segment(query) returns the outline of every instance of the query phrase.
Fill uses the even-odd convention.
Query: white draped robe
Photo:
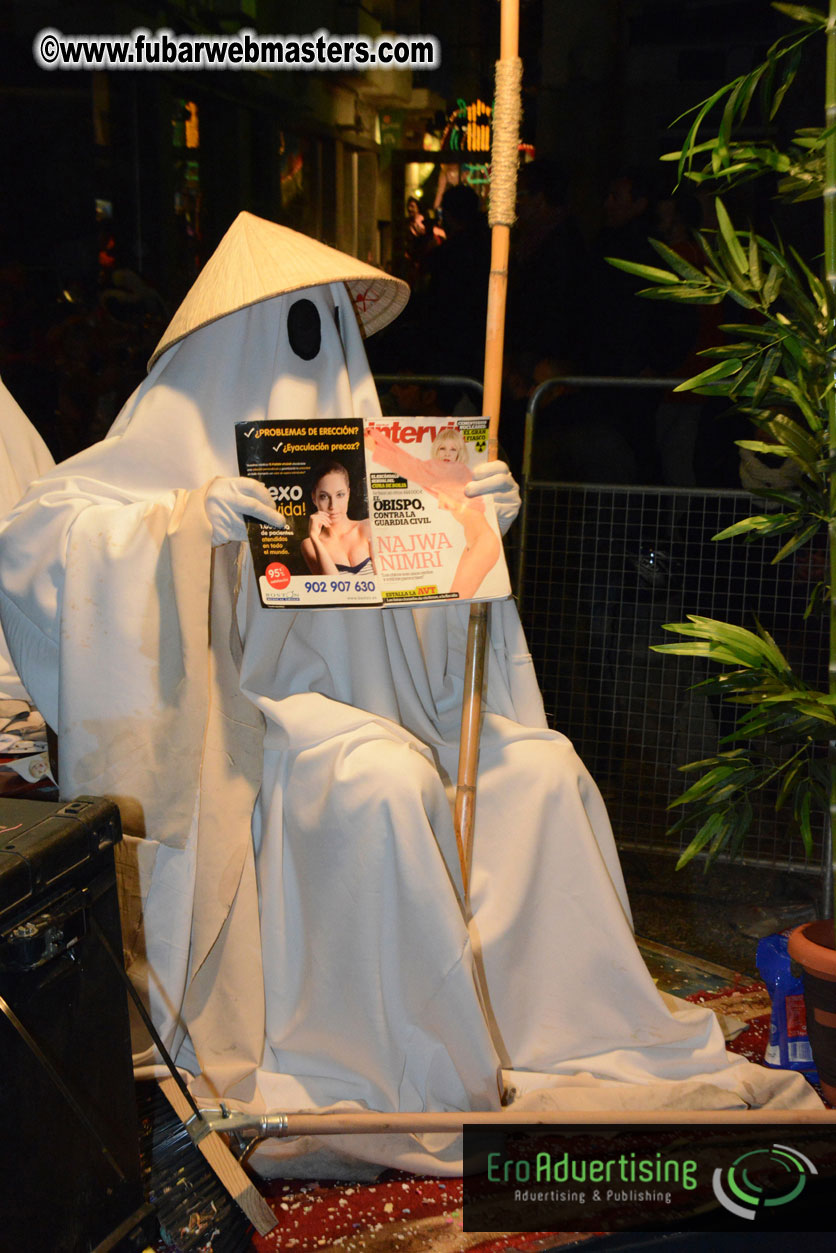
[[[192,1072],[195,1095],[258,1111],[346,1107],[418,1111],[498,1109],[502,1092],[525,1107],[604,1108],[815,1106],[819,1100],[800,1077],[766,1070],[727,1054],[713,1013],[660,996],[636,947],[614,841],[600,794],[566,738],[548,729],[514,602],[493,605],[475,828],[471,923],[463,912],[451,814],[464,664],[467,606],[298,612],[260,607],[245,544],[213,548],[203,493],[214,476],[236,474],[235,421],[371,416],[380,412],[347,291],[337,284],[267,300],[199,329],[164,353],[103,440],[38,481],[0,531],[0,610],[12,651],[36,702],[59,736],[62,794],[107,794],[119,800],[127,838],[121,859],[125,934],[132,972],[179,1063]],[[353,1159],[431,1172],[460,1170],[460,1143],[447,1137],[365,1137],[332,1141]],[[296,357],[286,335],[287,310],[298,295],[314,302],[321,317],[322,347],[313,361]],[[288,1141],[271,1147],[282,1158],[311,1152],[311,1143]]]

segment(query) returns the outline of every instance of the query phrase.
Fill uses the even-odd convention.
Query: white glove
[[[468,497],[490,494],[493,498],[500,533],[504,536],[517,516],[521,505],[521,499],[518,485],[511,473],[507,464],[501,461],[490,461],[476,467],[471,481],[464,487],[464,494]]]
[[[266,486],[259,481],[243,477],[218,477],[210,483],[205,496],[205,509],[212,526],[212,547],[218,546],[231,541],[243,541],[247,539],[246,525],[242,517],[246,515],[280,529],[286,529],[285,519],[278,510]]]

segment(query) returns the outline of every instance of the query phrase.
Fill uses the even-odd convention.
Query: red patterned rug
[[[762,1063],[769,1037],[771,1005],[769,994],[761,981],[716,991],[705,991],[687,995],[684,999],[694,1003],[711,1007],[720,1018],[727,1041],[727,1048],[753,1062]]]
[[[295,1253],[393,1253],[416,1253],[428,1250],[451,1253],[472,1249],[484,1253],[506,1252],[531,1253],[578,1244],[600,1233],[466,1233],[462,1230],[462,1179],[419,1178],[391,1170],[373,1184],[283,1183],[278,1180],[262,1189],[281,1222],[267,1237],[254,1237],[252,1248],[260,1253],[291,1250]]]

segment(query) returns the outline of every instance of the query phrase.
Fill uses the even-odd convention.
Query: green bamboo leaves
[[[758,807],[770,805],[779,813],[792,800],[792,813],[808,856],[812,849],[812,813],[824,811],[827,801],[827,778],[821,751],[836,729],[836,697],[811,687],[797,676],[774,640],[762,627],[755,633],[743,627],[691,614],[687,623],[667,624],[664,629],[686,637],[681,643],[653,646],[656,652],[704,658],[731,668],[702,681],[701,688],[743,708],[734,730],[720,742],[735,746],[681,768],[688,773],[700,771],[700,776],[671,806],[689,810],[671,826],[671,835],[696,826],[696,832],[678,860],[678,869],[702,853],[708,867],[721,851],[732,856],[741,849]]]
[[[827,15],[821,11],[808,6],[775,2],[772,7],[795,20],[812,25],[818,28],[825,28],[827,21]]]
[[[794,153],[782,153],[771,143],[740,143],[733,140],[733,132],[747,119],[754,100],[759,102],[763,116],[769,121],[773,119],[798,73],[805,43],[827,25],[827,14],[806,6],[774,3],[775,8],[805,28],[782,37],[769,49],[765,60],[748,73],[725,85],[682,117],[694,114],[682,150],[664,155],[662,160],[677,162],[679,180],[686,178],[698,185],[708,180],[723,180],[727,185],[752,179],[765,172],[789,174],[793,170]],[[716,136],[707,141],[698,141],[703,125],[720,108],[721,112]]]
[[[782,562],[813,542],[828,550],[827,569],[809,597],[803,616],[828,608],[830,632],[821,660],[830,658],[828,691],[802,680],[769,632],[693,615],[664,629],[681,637],[676,643],[657,645],[654,651],[699,659],[713,667],[699,687],[735,714],[714,755],[681,768],[696,778],[671,807],[678,813],[671,831],[691,836],[678,864],[703,856],[708,866],[720,852],[732,855],[742,849],[756,813],[769,809],[789,817],[809,857],[816,825],[821,829],[836,800],[836,534],[836,0],[829,0],[829,14],[804,4],[774,4],[796,27],[772,46],[761,64],[718,90],[694,109],[682,149],[662,159],[677,163],[678,179],[715,189],[716,228],[699,232],[700,262],[686,261],[662,243],[654,243],[660,267],[612,262],[646,282],[643,297],[743,309],[724,324],[725,342],[704,352],[706,367],[676,389],[722,398],[753,422],[752,438],[738,441],[743,450],[787,467],[782,490],[759,490],[766,506],[715,535],[716,541],[781,539],[772,562]],[[808,257],[732,218],[731,188],[764,175],[786,201],[824,197],[824,235],[812,240]],[[798,128],[783,149],[774,142],[772,122],[799,73],[809,39],[819,40],[824,29],[828,44],[825,125]],[[710,122],[717,127],[712,137],[704,137]]]
[[[666,624],[663,629],[696,638],[694,644],[674,644],[653,646],[653,651],[702,656],[751,669],[765,668],[775,675],[783,677],[792,674],[789,665],[773,639],[764,630],[757,635],[743,627],[696,615],[688,615],[688,623]]]
[[[701,354],[714,361],[674,390],[724,397],[753,421],[755,439],[738,441],[743,449],[788,460],[796,470],[793,493],[757,492],[782,507],[741,521],[715,538],[743,535],[749,540],[785,533],[788,538],[773,560],[781,561],[806,544],[830,523],[826,398],[831,385],[828,352],[834,305],[824,282],[794,249],[783,250],[777,243],[753,231],[736,228],[721,196],[715,199],[717,229],[699,233],[704,267],[698,268],[658,241],[651,241],[666,269],[613,259],[612,264],[653,284],[639,293],[648,298],[709,305],[732,301],[745,309],[748,321],[725,324],[728,341]]]

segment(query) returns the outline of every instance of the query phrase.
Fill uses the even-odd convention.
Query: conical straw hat
[[[329,283],[345,281],[366,337],[387,325],[403,309],[409,297],[408,284],[310,237],[242,211],[231,225],[176,312],[148,364],[149,370],[165,350],[197,329],[252,304],[283,294]]]

